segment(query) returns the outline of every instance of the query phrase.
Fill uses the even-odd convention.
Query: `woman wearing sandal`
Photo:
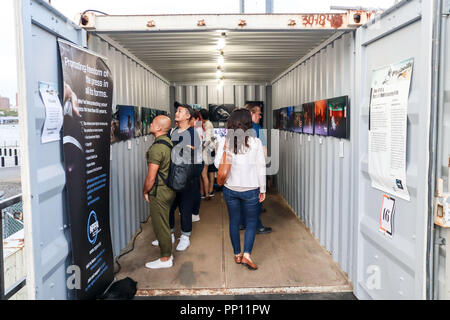
[[[223,191],[229,214],[229,232],[235,256],[235,263],[244,265],[251,270],[257,270],[257,265],[251,260],[251,255],[256,233],[257,221],[261,203],[266,199],[266,166],[263,148],[261,141],[255,137],[252,128],[252,120],[250,112],[245,109],[236,109],[231,115],[227,124],[227,136],[221,139],[219,143],[215,165],[219,170],[218,183],[225,186]],[[245,232],[244,245],[244,251],[242,255],[239,224],[241,215],[245,217],[247,227]]]

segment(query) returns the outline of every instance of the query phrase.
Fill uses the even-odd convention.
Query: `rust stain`
[[[147,27],[148,27],[150,28],[155,27],[155,22],[156,21],[152,20],[147,23]]]
[[[343,16],[341,15],[334,15],[331,20],[331,27],[337,29],[338,29],[342,26],[344,22],[343,20]]]

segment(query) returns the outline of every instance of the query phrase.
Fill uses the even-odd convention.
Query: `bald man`
[[[152,121],[149,132],[155,136],[155,140],[153,144],[149,149],[147,153],[148,172],[143,189],[143,194],[146,202],[150,204],[150,213],[154,232],[157,238],[156,245],[160,246],[161,258],[152,262],[147,263],[145,266],[150,269],[154,269],[169,268],[173,266],[172,245],[171,232],[169,220],[170,210],[172,204],[177,194],[163,182],[168,179],[171,159],[171,151],[173,147],[173,143],[167,135],[171,128],[171,120],[166,116],[158,116]]]

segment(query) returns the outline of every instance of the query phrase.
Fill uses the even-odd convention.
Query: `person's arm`
[[[260,190],[260,202],[264,202],[266,195],[266,162],[262,144],[260,140],[258,138],[257,141],[257,164],[256,162],[257,169],[258,179]]]
[[[216,168],[219,168],[223,155],[224,150],[225,138],[220,138],[218,146],[214,161],[214,164]]]
[[[149,198],[148,194],[152,189],[155,183],[159,168],[159,165],[151,163],[149,163],[148,166],[148,173],[144,184],[143,193],[146,202],[149,203]]]

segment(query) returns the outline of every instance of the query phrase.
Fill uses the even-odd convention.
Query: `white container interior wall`
[[[274,134],[279,136],[280,169],[277,178],[278,190],[298,216],[339,264],[352,281],[354,275],[352,271],[354,233],[353,232],[352,197],[352,133],[350,141],[328,137],[312,136],[280,131]],[[343,35],[275,82],[272,87],[273,97],[273,110],[291,106],[300,106],[304,103],[347,95],[350,99],[350,109],[357,107],[352,104],[352,98],[354,78],[354,32]],[[338,154],[342,143],[344,148],[343,158]]]
[[[112,144],[111,148],[112,156],[110,174],[110,221],[113,250],[115,256],[119,255],[136,233],[143,221],[147,220],[149,213],[149,207],[142,196],[143,185],[147,172],[146,153],[153,141],[152,135]],[[106,62],[112,73],[114,82],[113,113],[117,111],[117,105],[125,105],[163,110],[169,112],[169,83],[156,75],[149,68],[138,63],[102,39],[91,34],[88,44],[89,48],[107,58]],[[128,148],[131,143],[131,149]]]

